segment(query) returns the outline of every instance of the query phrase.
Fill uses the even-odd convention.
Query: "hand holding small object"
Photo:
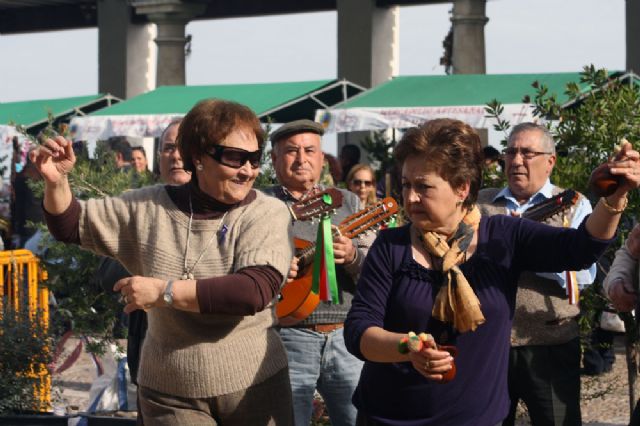
[[[452,381],[456,374],[456,368],[454,358],[457,354],[457,349],[453,346],[440,346],[439,348],[434,339],[430,334],[424,333],[417,335],[413,332],[409,332],[406,336],[402,338],[398,344],[398,351],[403,354],[408,354],[411,361],[415,368],[424,376],[429,379],[444,383]]]

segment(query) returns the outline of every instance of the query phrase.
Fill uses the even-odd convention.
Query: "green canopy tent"
[[[37,135],[51,121],[55,124],[68,121],[72,117],[91,113],[119,102],[120,100],[108,94],[97,94],[94,95],[64,98],[35,100],[0,103],[0,168],[9,166],[14,148],[13,141],[17,141],[16,145],[20,152],[19,162],[24,164],[26,153],[31,144],[29,137],[22,132],[18,127],[24,128],[29,135]]]
[[[301,118],[313,118],[317,108],[328,108],[365,90],[366,89],[344,80],[319,80],[302,82],[193,86],[165,86],[96,112],[86,117],[77,117],[73,119],[71,127],[74,139],[92,141],[106,139],[113,136],[147,137],[158,136],[171,120],[187,113],[198,101],[209,98],[227,99],[247,105],[265,122],[281,123]]]
[[[476,128],[486,128],[490,126],[485,110],[485,104],[496,98],[504,105],[504,118],[514,124],[533,119],[531,105],[523,101],[523,96],[536,94],[532,84],[535,80],[547,86],[550,92],[557,94],[559,100],[567,99],[564,93],[567,82],[580,82],[580,73],[554,73],[546,74],[441,75],[437,76],[403,76],[395,78],[329,109],[319,110],[315,120],[324,123],[327,131],[342,132],[412,127],[427,120],[446,117],[459,119]]]
[[[119,99],[107,94],[96,94],[96,95],[51,99],[35,100],[0,103],[0,125],[18,125],[23,127],[31,134],[35,134],[47,125],[50,119],[55,122],[66,121],[70,118],[77,115],[85,115],[96,111],[102,108],[108,107],[120,101]]]

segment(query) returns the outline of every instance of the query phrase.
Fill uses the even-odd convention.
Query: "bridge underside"
[[[96,27],[98,22],[97,15],[97,0],[0,0],[0,34],[9,34],[55,30],[75,29]],[[216,19],[294,13],[326,11],[336,10],[336,0],[280,0],[272,2],[261,0],[212,1],[207,7],[205,12],[195,19]],[[444,3],[448,1],[438,0],[376,0],[376,6],[381,7],[388,7],[396,5],[410,5]],[[139,24],[148,22],[147,17],[132,13],[131,23]]]

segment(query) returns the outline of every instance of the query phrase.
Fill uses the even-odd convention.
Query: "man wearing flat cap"
[[[351,240],[343,236],[333,236],[333,243],[337,279],[340,295],[340,305],[321,301],[314,312],[304,320],[292,326],[281,328],[281,336],[287,350],[294,403],[294,417],[296,426],[309,426],[312,414],[314,393],[317,388],[324,400],[333,426],[354,425],[357,412],[350,400],[359,380],[362,362],[350,354],[346,349],[343,337],[343,325],[355,291],[355,284],[367,251],[366,243],[359,239]],[[272,161],[279,184],[265,191],[289,204],[321,192],[326,189],[319,184],[324,158],[320,141],[325,129],[320,124],[309,120],[298,120],[283,125],[271,134],[272,148]],[[332,224],[336,225],[360,209],[359,198],[350,192],[341,189],[343,197],[342,205],[331,218]],[[294,237],[315,242],[318,226],[317,222],[298,222],[293,225]],[[299,277],[308,271],[299,271],[294,258],[289,278]]]

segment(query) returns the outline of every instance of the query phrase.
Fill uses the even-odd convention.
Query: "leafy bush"
[[[29,314],[28,306],[18,310],[14,309],[11,303],[5,303],[2,308],[0,320],[0,414],[37,411],[43,411],[47,409],[42,403],[35,391],[40,384],[40,379],[36,373],[51,362],[52,354],[52,338],[43,330],[41,312],[37,312],[33,316]]]
[[[41,226],[42,238],[40,244],[41,252],[40,256],[49,274],[48,286],[55,296],[57,302],[51,316],[56,334],[61,335],[63,331],[70,328],[78,335],[89,335],[93,337],[89,350],[99,354],[103,353],[106,344],[115,343],[114,337],[114,327],[123,314],[122,305],[115,294],[107,292],[94,282],[93,275],[100,258],[76,245],[57,242],[50,235],[44,226]],[[80,152],[75,166],[68,178],[75,197],[81,200],[119,194],[132,188],[140,187],[154,183],[149,174],[137,174],[133,168],[117,169],[114,155],[103,144],[98,144],[93,160],[85,152]],[[32,185],[36,194],[43,194],[43,182],[37,182]]]
[[[562,103],[558,101],[556,94],[550,93],[546,86],[537,82],[531,83],[536,92],[532,100],[526,95],[522,101],[534,103],[534,116],[547,122],[556,142],[557,160],[552,179],[559,186],[576,189],[588,196],[593,204],[598,201],[588,190],[587,185],[591,171],[610,157],[623,137],[629,140],[637,150],[640,146],[640,83],[635,76],[611,75],[605,70],[590,65],[583,68],[579,83],[569,83],[566,88],[567,101]],[[640,197],[637,190],[628,193],[629,201],[618,228],[618,239],[598,262],[599,279],[581,295],[581,309],[583,313],[580,324],[584,339],[597,319],[597,315],[608,303],[601,294],[601,280],[605,276],[617,250],[637,220],[636,215],[640,206]],[[631,314],[621,314],[626,326],[627,352],[631,379],[637,375],[638,339],[638,328]],[[485,107],[489,117],[497,119],[495,129],[506,133],[511,124],[501,118],[502,106],[498,100],[494,100]],[[630,383],[631,397],[635,400],[633,393],[633,383]]]

